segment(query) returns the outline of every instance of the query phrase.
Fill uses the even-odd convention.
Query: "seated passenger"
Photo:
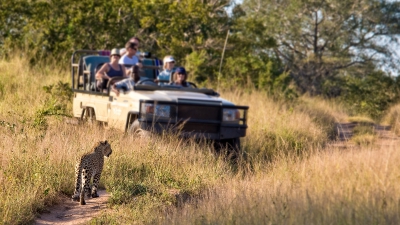
[[[119,97],[120,90],[123,90],[125,92],[131,90],[133,90],[135,83],[138,79],[139,78],[140,80],[139,73],[139,67],[137,66],[133,66],[132,68],[132,72],[130,76],[130,77],[115,83],[115,84],[112,85],[112,91],[114,91]]]
[[[138,37],[134,36],[130,38],[129,41],[130,42],[136,43],[137,46],[136,46],[139,50],[141,40]],[[121,56],[125,55],[127,52],[126,48],[121,48],[120,50]],[[140,57],[138,56],[140,56],[140,52],[138,50],[136,53],[136,56]]]
[[[172,75],[175,69],[175,61],[173,57],[174,56],[169,55],[167,56],[165,56],[163,60],[163,68],[164,70],[158,75],[156,81],[154,82],[167,82],[169,83],[171,81]]]
[[[177,85],[185,87],[191,87],[191,85],[186,81],[187,79],[187,75],[186,71],[184,67],[177,67],[173,75],[173,77],[174,81],[169,84],[173,85]]]
[[[105,63],[96,74],[97,86],[97,88],[101,90],[107,88],[107,84],[109,80],[113,77],[126,77],[126,72],[125,67],[118,64],[120,57],[119,49],[115,48],[111,51],[110,57],[111,61],[110,63]]]
[[[126,54],[125,54],[120,58],[119,63],[120,64],[126,66],[124,67],[129,68],[132,66],[137,65],[141,68],[141,64],[137,55],[136,56],[137,48],[137,44],[132,42],[127,42],[125,46],[126,50]]]

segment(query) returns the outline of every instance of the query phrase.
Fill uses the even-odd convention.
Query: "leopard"
[[[99,197],[97,190],[103,168],[104,162],[104,157],[108,157],[112,154],[112,149],[110,144],[106,139],[104,142],[100,141],[94,145],[94,152],[89,152],[83,155],[77,160],[75,168],[75,187],[74,194],[72,197],[72,201],[79,201],[81,205],[86,205],[85,196],[90,199],[90,197],[95,198]],[[90,185],[92,178],[93,180],[92,185]]]

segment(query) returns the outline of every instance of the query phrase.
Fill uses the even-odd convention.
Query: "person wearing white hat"
[[[169,55],[167,56],[165,56],[163,60],[163,70],[157,77],[157,78],[156,82],[167,82],[167,83],[171,81],[171,76],[173,73],[175,69],[175,60],[173,56]]]

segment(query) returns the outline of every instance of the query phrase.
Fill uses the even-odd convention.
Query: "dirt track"
[[[339,123],[341,124],[337,124],[336,128],[338,133],[338,139],[336,142],[332,142],[329,146],[336,147],[348,148],[355,147],[355,145],[349,141],[353,135],[353,131],[354,127],[358,124],[354,123]],[[373,144],[376,146],[382,146],[399,145],[400,143],[400,137],[395,134],[391,131],[390,126],[374,125],[374,129],[377,135],[377,139],[375,143]]]
[[[87,222],[102,211],[106,209],[108,198],[111,196],[104,190],[99,190],[100,197],[96,198],[85,199],[87,205],[80,205],[79,202],[73,202],[70,197],[64,196],[60,196],[60,204],[55,206],[48,211],[50,212],[41,214],[39,218],[35,222],[35,224],[40,225],[56,224],[63,225],[69,225],[82,224]]]

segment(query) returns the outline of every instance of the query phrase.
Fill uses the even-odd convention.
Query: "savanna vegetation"
[[[32,1],[0,1],[0,53],[0,217],[3,224],[31,224],[37,215],[56,202],[57,195],[73,193],[75,160],[100,140],[109,139],[114,151],[106,161],[101,184],[111,195],[109,209],[91,222],[98,224],[358,224],[400,224],[399,145],[375,146],[377,135],[372,125],[379,122],[391,125],[393,131],[400,134],[399,81],[393,49],[390,44],[398,35],[399,2],[370,0],[352,1],[301,1],[245,0],[239,6],[228,0],[143,1],[85,0]],[[216,88],[223,97],[235,103],[250,106],[247,136],[241,140],[245,156],[235,164],[215,155],[210,145],[167,135],[146,139],[91,125],[72,125],[64,121],[72,115],[69,65],[71,53],[77,49],[109,49],[122,46],[132,35],[142,38],[141,49],[161,57],[172,53],[190,72],[190,79],[200,85]],[[354,147],[342,149],[330,144],[336,140],[338,122],[358,122],[353,139]],[[232,5],[230,14],[225,10]]]

